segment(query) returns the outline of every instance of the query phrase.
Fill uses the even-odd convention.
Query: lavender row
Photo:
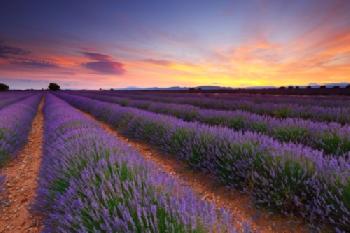
[[[350,185],[349,173],[350,169],[349,160],[344,158],[328,158],[320,152],[295,144],[282,144],[272,139],[262,135],[249,132],[245,133],[233,131],[229,129],[220,127],[212,127],[198,123],[185,122],[176,118],[127,107],[123,107],[113,104],[63,93],[59,95],[73,105],[108,123],[129,137],[145,141],[189,164],[194,169],[203,170],[212,174],[222,183],[229,186],[250,192],[257,204],[282,212],[300,215],[316,225],[326,223],[332,225],[334,229],[341,231],[349,231],[350,221],[350,205],[349,201]]]
[[[1,93],[0,96],[0,109],[16,102],[28,97],[34,93],[28,92],[11,92],[9,93]]]
[[[218,99],[229,100],[238,99],[242,100],[251,101],[255,103],[271,103],[286,104],[309,105],[315,105],[325,107],[350,107],[350,98],[347,96],[309,96],[295,95],[291,96],[285,95],[254,94],[232,93],[177,93],[172,93],[152,92],[153,97],[154,96],[182,97],[185,95],[189,97],[206,97]],[[145,95],[145,92],[131,92],[134,95]],[[104,93],[111,95],[115,94],[116,92],[105,91]],[[118,92],[120,94],[125,93],[126,96],[130,94],[130,92]]]
[[[263,115],[267,115],[280,118],[298,118],[309,119],[314,121],[331,122],[337,122],[341,124],[350,124],[350,108],[346,107],[329,107],[329,108],[318,106],[316,101],[315,106],[307,106],[292,104],[264,103],[255,103],[251,101],[236,99],[229,100],[203,97],[202,96],[196,97],[175,97],[147,94],[138,95],[128,94],[114,94],[112,95],[127,97],[135,99],[150,100],[160,102],[182,104],[188,104],[209,109],[232,110],[242,110]]]
[[[46,215],[44,232],[165,232],[190,232],[194,233],[209,232],[237,232],[231,224],[232,219],[229,213],[222,209],[217,209],[211,204],[197,198],[189,188],[179,185],[173,178],[157,169],[156,165],[143,159],[139,154],[103,130],[87,117],[63,101],[52,95],[48,95],[44,111],[45,116],[44,155],[40,172],[38,195],[35,207]],[[245,225],[243,232],[250,232],[249,227]]]
[[[210,95],[206,97],[228,99],[228,100],[236,98],[252,101],[256,103],[264,103],[268,102],[282,104],[292,104],[303,105],[316,106],[314,105],[325,107],[345,107],[350,108],[350,98],[347,96],[301,96],[293,95],[295,96],[271,95],[266,95],[252,94],[248,95],[240,94],[229,95],[225,95],[219,94],[221,95]]]
[[[39,102],[40,102],[41,96],[40,94],[36,94],[25,99],[17,102],[6,107],[0,110],[0,165],[6,160],[12,156],[14,156],[15,152],[21,148],[24,145],[31,127],[32,120],[36,114]]]
[[[233,111],[207,110],[190,105],[168,104],[151,101],[130,99],[125,98],[90,94],[85,93],[84,96],[104,101],[116,103],[125,106],[134,107],[157,113],[171,115],[182,119],[186,121],[198,121],[207,124],[225,126],[237,130],[258,132],[272,137],[283,142],[290,142],[299,143],[313,148],[322,150],[326,153],[336,156],[341,156],[350,151],[350,125],[343,126],[337,123],[313,122],[313,121],[294,118],[279,119],[274,117],[265,116],[251,113],[239,110]]]
[[[279,95],[257,94],[203,94],[200,96],[206,97],[231,100],[234,99],[239,99],[251,101],[255,103],[267,103],[290,104],[303,105],[316,106],[314,105],[325,107],[345,107],[350,108],[350,98],[347,96],[309,96],[295,95],[291,96],[285,95]]]

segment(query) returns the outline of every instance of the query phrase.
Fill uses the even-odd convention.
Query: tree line
[[[48,90],[56,91],[60,90],[60,86],[56,83],[50,83],[48,87]],[[0,91],[8,91],[10,89],[8,85],[3,83],[0,83]]]

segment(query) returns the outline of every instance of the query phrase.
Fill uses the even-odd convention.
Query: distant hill
[[[114,90],[186,90],[190,89],[186,87],[181,87],[175,86],[173,87],[167,87],[163,88],[159,87],[151,87],[147,88],[139,87],[134,87],[118,88],[114,88]]]
[[[149,88],[130,86],[131,87],[121,88],[112,88],[115,90],[140,90],[161,91],[184,91],[193,89],[197,90],[212,91],[218,90],[222,91],[227,90],[232,90],[243,89],[254,90],[275,89],[276,89],[280,87],[272,86],[254,86],[242,88],[227,87],[217,86],[213,86],[207,85],[209,86],[202,85],[204,86],[188,87],[181,87],[177,86],[169,87],[147,87]],[[298,86],[301,88],[305,88],[309,87],[314,88],[320,88],[322,86],[326,86],[324,87],[329,88],[338,87],[343,88],[347,87],[350,83],[346,82],[343,82],[339,83],[331,83],[323,84],[311,83],[307,86]]]
[[[350,83],[342,82],[344,83],[332,83],[326,84],[326,87],[330,88],[333,87],[337,86],[343,88],[344,88],[350,84]]]

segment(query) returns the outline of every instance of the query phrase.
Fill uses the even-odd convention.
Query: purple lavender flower
[[[336,123],[318,122],[296,118],[288,118],[282,119],[265,115],[261,115],[239,110],[229,111],[205,109],[201,109],[192,105],[163,103],[151,101],[130,99],[100,95],[82,92],[83,93],[77,93],[94,99],[121,104],[119,105],[134,107],[157,113],[175,116],[186,121],[197,121],[213,125],[218,125],[228,127],[237,130],[257,132],[265,134],[283,142],[291,142],[303,144],[310,147],[323,150],[328,154],[336,156],[343,156],[346,152],[350,151],[350,126]]]
[[[38,211],[44,211],[46,215],[44,232],[211,232],[214,226],[218,232],[237,232],[231,224],[231,217],[221,218],[228,215],[224,210],[219,210],[207,202],[199,200],[189,188],[180,185],[168,175],[158,169],[156,165],[144,159],[132,149],[104,131],[91,120],[63,101],[48,94],[44,110],[45,118],[45,137],[44,155],[41,168],[37,200],[35,206]]]
[[[27,98],[23,100],[18,101],[5,107],[0,110],[0,164],[10,157],[14,156],[16,151],[18,151],[24,144],[27,138],[28,134],[30,130],[32,121],[37,111],[37,108],[41,98],[41,95],[38,94],[29,96],[29,98],[27,93]],[[21,94],[19,98],[24,98]]]
[[[213,127],[195,122],[188,122],[172,117],[127,107],[122,107],[118,105],[77,96],[62,93],[58,95],[73,105],[108,123],[129,137],[145,141],[167,152],[188,163],[192,168],[206,171],[216,176],[218,180],[226,185],[248,191],[252,194],[257,204],[280,211],[284,213],[301,215],[316,225],[329,224],[338,229],[349,232],[350,220],[349,190],[350,188],[349,182],[350,167],[349,156],[339,157],[330,157],[322,152],[299,144],[287,143],[281,143],[269,137],[256,133],[235,131],[222,127]]]

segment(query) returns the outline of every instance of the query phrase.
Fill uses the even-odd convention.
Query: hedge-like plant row
[[[0,93],[0,109],[16,102],[21,100],[25,98],[28,98],[29,96],[35,94],[32,92],[19,92],[11,93],[13,92],[7,93],[8,92],[4,93]]]
[[[171,177],[158,169],[155,164],[145,160],[136,152],[103,130],[94,122],[65,102],[48,94],[44,110],[45,118],[45,138],[44,154],[40,172],[38,195],[35,208],[46,216],[45,225],[43,232],[134,232],[138,233],[151,232],[187,233],[218,232],[237,232],[231,224],[232,216],[223,209],[217,209],[212,204],[201,200],[188,188],[180,185]],[[243,224],[242,232],[251,232],[249,225]]]
[[[212,99],[223,100],[233,100],[237,99],[246,101],[250,101],[258,104],[261,103],[291,104],[306,106],[316,106],[314,105],[325,107],[343,107],[350,108],[350,100],[349,96],[336,96],[330,95],[326,96],[318,95],[284,95],[262,94],[255,94],[233,93],[193,93],[189,92],[185,93],[169,92],[156,92],[151,92],[152,96],[185,97],[207,97]],[[125,96],[134,95],[149,95],[149,93],[143,92],[127,92],[105,91],[95,91],[95,93],[102,93],[110,95],[119,94],[117,95],[124,94]],[[88,92],[94,92],[93,90]]]
[[[337,123],[316,122],[295,118],[280,119],[264,115],[260,115],[239,110],[233,111],[228,111],[201,109],[192,105],[170,104],[163,103],[145,100],[138,100],[126,98],[84,93],[82,95],[99,100],[116,103],[125,106],[134,107],[157,113],[171,115],[182,119],[186,121],[197,121],[208,124],[225,126],[235,130],[250,131],[261,133],[272,137],[283,142],[290,142],[299,143],[313,148],[319,150],[324,150],[325,153],[337,156],[341,156],[350,151],[350,125],[343,126]]]
[[[315,121],[336,122],[343,124],[350,124],[350,107],[326,107],[318,106],[316,101],[314,106],[309,105],[305,106],[296,104],[263,103],[255,103],[251,101],[242,100],[234,98],[229,100],[225,99],[211,98],[201,96],[199,97],[187,97],[159,96],[161,95],[155,96],[151,94],[120,94],[116,93],[110,95],[127,97],[136,99],[149,100],[160,102],[183,104],[188,104],[209,109],[232,110],[242,110],[265,115],[269,115],[274,117],[285,118],[290,117],[308,119]]]
[[[31,128],[31,124],[37,112],[37,109],[42,96],[41,94],[36,94],[25,99],[18,101],[1,109],[0,112],[0,166],[8,159],[14,156],[16,151],[18,151],[25,143],[29,132]]]
[[[122,107],[117,105],[88,98],[61,93],[60,96],[73,105],[108,123],[127,136],[152,144],[186,162],[195,169],[200,169],[214,174],[223,184],[244,190],[249,191],[258,205],[286,213],[292,213],[303,216],[307,220],[313,223],[316,227],[325,223],[332,225],[333,229],[340,231],[350,231],[350,181],[349,177],[350,165],[348,158],[327,158],[322,152],[291,143],[282,144],[266,136],[249,132],[245,133],[233,131],[229,129],[220,127],[211,127],[203,124],[186,122],[176,118],[127,107]]]
[[[326,96],[318,95],[312,95],[308,96],[304,95],[283,95],[261,94],[242,94],[244,93],[226,94],[222,93],[218,94],[216,93],[210,94],[204,93],[206,94],[200,94],[200,96],[213,98],[216,99],[224,99],[228,100],[237,99],[252,101],[255,103],[266,103],[289,104],[293,104],[305,106],[316,106],[314,105],[325,107],[340,107],[345,108],[343,107],[350,108],[350,98],[347,96],[334,96],[330,95]],[[198,97],[198,94],[190,93],[190,95]],[[180,95],[184,95],[182,92]],[[173,93],[170,94],[173,95]]]

